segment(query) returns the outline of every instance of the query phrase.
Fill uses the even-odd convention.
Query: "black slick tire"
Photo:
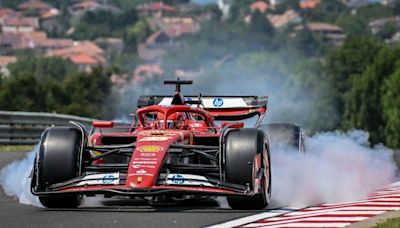
[[[48,129],[42,134],[39,151],[37,155],[38,166],[37,167],[37,171],[38,189],[41,191],[47,191],[48,187],[53,184],[63,182],[71,179],[77,177],[78,171],[79,151],[81,150],[82,140],[82,134],[78,129],[71,127],[53,127]],[[76,195],[49,195],[39,196],[39,200],[42,204],[44,206],[48,208],[76,208],[80,203],[80,197]]]
[[[253,165],[256,155],[259,154],[263,155],[265,145],[263,131],[251,128],[240,129],[232,130],[226,134],[225,149],[225,167],[224,169],[226,182],[247,186],[253,188],[254,184],[253,182],[254,176]],[[269,199],[269,193],[268,195],[269,185],[270,177],[265,177],[264,174],[261,189],[254,196],[228,196],[227,199],[229,206],[233,209],[244,210],[242,209],[251,210],[263,209],[268,205]],[[268,182],[266,182],[266,178],[268,178]]]
[[[287,148],[299,151],[300,153],[304,153],[305,149],[303,137],[303,132],[300,126],[295,124],[285,123],[275,123],[271,124],[260,125],[262,126],[258,129],[261,129],[267,134],[269,141],[270,146],[273,150],[277,148],[282,148],[286,149]]]

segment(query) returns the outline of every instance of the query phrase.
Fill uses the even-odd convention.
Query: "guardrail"
[[[0,111],[0,144],[5,145],[33,145],[39,142],[41,134],[47,127],[56,126],[66,126],[70,125],[69,121],[73,121],[81,123],[87,127],[90,128],[93,119],[70,115],[50,113],[28,112],[20,112]]]

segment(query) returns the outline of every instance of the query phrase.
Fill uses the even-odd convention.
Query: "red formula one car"
[[[167,200],[194,198],[200,196],[226,196],[229,204],[233,209],[261,209],[268,205],[271,194],[271,171],[269,146],[265,131],[260,128],[267,111],[267,97],[248,96],[244,97],[182,97],[180,90],[181,84],[191,84],[192,81],[164,81],[177,87],[173,97],[163,96],[140,96],[138,103],[138,108],[132,124],[124,128],[116,126],[114,122],[99,121],[94,123],[89,134],[79,122],[72,127],[50,127],[42,135],[39,152],[36,157],[32,173],[31,192],[39,197],[40,201],[45,207],[77,207],[82,196],[104,195],[106,197],[119,196],[138,197],[154,200]],[[256,117],[255,127],[244,128],[244,122],[234,122]],[[299,138],[298,131],[293,136]]]

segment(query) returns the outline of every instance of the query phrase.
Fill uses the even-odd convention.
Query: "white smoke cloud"
[[[282,148],[271,148],[272,153],[271,157],[272,165],[272,207],[285,206],[299,207],[315,205],[325,203],[338,203],[359,200],[365,198],[371,193],[390,184],[394,179],[397,168],[393,161],[392,155],[392,151],[380,145],[370,148],[368,141],[368,134],[361,131],[352,131],[347,133],[333,132],[321,133],[306,139],[306,154],[300,154],[296,151],[293,151]]]
[[[20,160],[14,161],[3,168],[0,172],[0,183],[3,188],[4,192],[9,196],[18,198],[18,199],[21,204],[25,204],[37,206],[42,207],[37,197],[33,195],[30,191],[30,178],[29,178],[32,168],[37,149],[37,146],[33,151],[29,153],[24,159]]]

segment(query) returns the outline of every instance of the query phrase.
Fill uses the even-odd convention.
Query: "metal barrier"
[[[38,143],[41,135],[44,130],[48,127],[55,126],[66,126],[70,125],[69,121],[73,121],[81,123],[87,127],[90,128],[93,119],[69,115],[50,113],[28,112],[20,112],[0,111],[0,144],[7,145],[32,145]]]

